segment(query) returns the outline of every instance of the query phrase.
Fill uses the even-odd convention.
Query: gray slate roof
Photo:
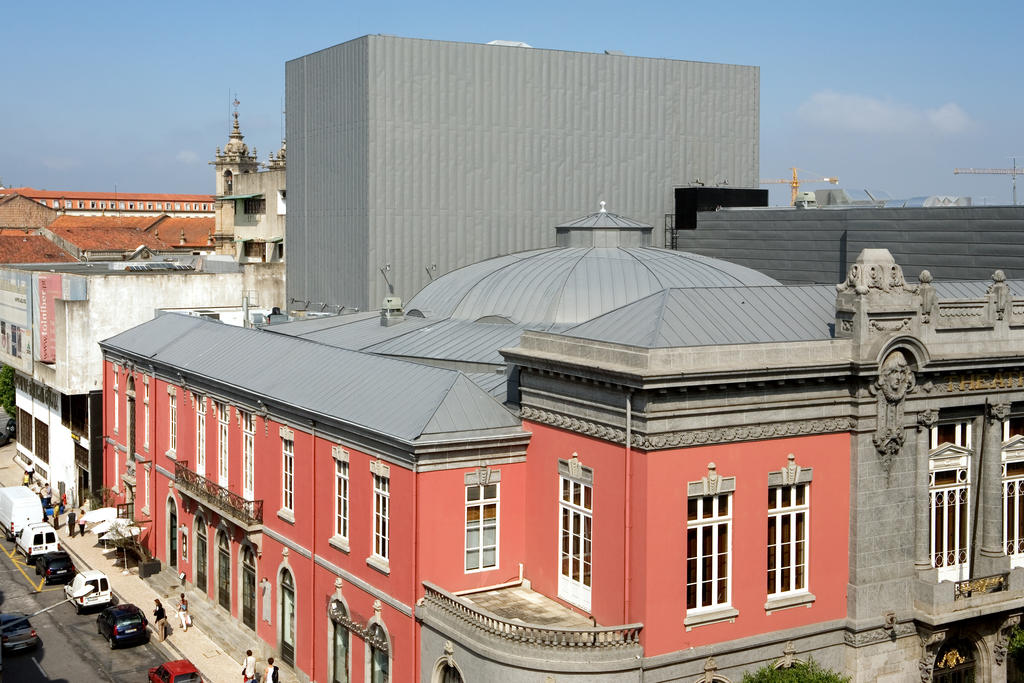
[[[331,420],[411,443],[444,439],[468,432],[521,433],[520,421],[460,372],[342,349],[294,337],[232,326],[199,318],[168,313],[101,342],[101,348],[108,351],[151,360],[154,364],[224,385],[267,402],[285,404]]]

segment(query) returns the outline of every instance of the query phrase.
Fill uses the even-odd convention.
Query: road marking
[[[10,562],[22,575],[34,590],[37,593],[42,591],[42,587],[45,582],[45,576],[37,583],[26,573],[25,569],[28,565],[23,562],[20,557],[15,557],[13,553],[9,553],[4,548],[4,552]]]
[[[39,662],[39,661],[34,658],[36,657],[32,657],[31,659],[44,678],[44,679],[49,680],[49,676],[48,675]]]

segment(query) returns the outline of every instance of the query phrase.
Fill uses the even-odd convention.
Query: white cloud
[[[825,128],[867,133],[904,133],[921,129],[950,134],[961,132],[970,125],[970,118],[958,104],[949,102],[935,109],[919,109],[907,104],[860,95],[839,93],[831,90],[826,90],[814,94],[798,106],[797,113],[804,121]]]
[[[81,162],[77,159],[66,157],[48,157],[41,159],[41,162],[46,168],[57,171],[66,171],[81,165]]]
[[[190,150],[180,150],[176,156],[176,160],[184,164],[195,164],[199,159],[198,155],[194,152]]]

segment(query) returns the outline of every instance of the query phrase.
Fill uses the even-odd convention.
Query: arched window
[[[197,589],[206,593],[208,589],[207,581],[208,561],[208,544],[205,520],[201,517],[197,516],[195,522],[196,532],[195,565],[195,581]]]
[[[341,621],[347,617],[347,611],[343,603],[339,600],[333,600],[329,610],[331,629],[330,654],[331,658],[330,665],[330,683],[349,683],[349,631],[347,626]]]
[[[233,188],[233,178],[231,170],[225,170],[224,175],[224,184],[225,194],[228,195],[232,194]]]
[[[943,646],[937,657],[933,668],[932,679],[933,683],[973,683],[975,679],[976,666],[974,646],[968,641],[964,639],[957,639]]]
[[[458,670],[453,664],[447,663],[441,663],[439,665],[437,674],[435,680],[436,683],[464,683],[464,680]]]
[[[231,580],[231,568],[230,545],[227,535],[222,529],[217,536],[217,544],[218,548],[217,559],[217,567],[218,601],[220,605],[230,612],[231,610],[231,598],[230,594]]]
[[[169,497],[167,501],[167,541],[168,545],[167,562],[170,567],[175,568],[178,566],[178,523],[177,506],[173,497]]]
[[[283,660],[286,664],[294,665],[296,634],[296,606],[294,581],[289,569],[282,569],[280,577],[280,616],[279,620],[280,628],[280,648]]]
[[[242,551],[242,621],[248,628],[255,629],[256,617],[256,570],[255,555],[250,545],[245,545]]]
[[[383,628],[378,624],[374,624],[369,631],[367,641],[369,648],[369,664],[370,674],[369,679],[370,683],[389,683],[390,679],[389,652],[387,636]]]

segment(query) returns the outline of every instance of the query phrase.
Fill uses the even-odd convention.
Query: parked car
[[[25,486],[0,487],[0,525],[6,537],[10,540],[14,539],[27,524],[43,522],[43,512],[38,495]]]
[[[97,617],[97,629],[99,634],[108,640],[109,648],[113,649],[119,645],[145,642],[149,641],[148,623],[141,609],[131,603],[125,603],[105,608]]]
[[[16,435],[16,418],[8,417],[5,419],[0,419],[0,446],[5,445],[14,439]]]
[[[203,683],[201,676],[197,669],[189,660],[183,659],[166,662],[157,667],[149,668],[149,683]]]
[[[56,583],[66,583],[73,580],[76,570],[69,555],[63,551],[58,551],[44,554],[37,557],[35,561],[36,574],[43,576],[45,584]]]
[[[39,555],[60,551],[60,547],[56,531],[53,526],[45,522],[39,522],[25,526],[17,537],[15,544],[18,551],[22,553],[30,560]]]
[[[0,632],[2,632],[2,648],[6,651],[14,651],[35,648],[39,643],[39,639],[27,616],[23,614],[9,613],[0,614]]]
[[[112,596],[109,581],[105,574],[97,570],[87,570],[76,574],[73,581],[65,585],[64,591],[67,598],[71,599],[77,613],[81,613],[84,608],[99,605],[109,605],[112,601]],[[92,586],[93,590],[87,594],[81,595],[87,585]]]

